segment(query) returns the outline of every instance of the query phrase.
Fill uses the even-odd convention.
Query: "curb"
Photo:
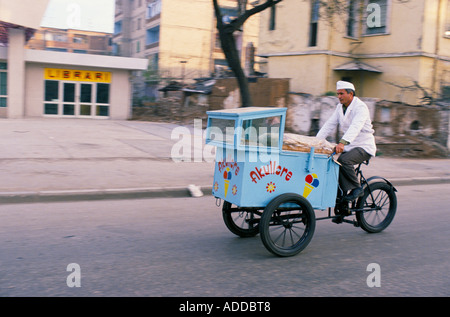
[[[398,178],[390,180],[391,183],[396,186],[410,186],[417,185],[421,184],[422,185],[443,184],[450,183],[450,177],[415,177],[411,178]]]
[[[13,204],[36,203],[59,202],[107,200],[134,199],[165,198],[172,198],[193,197],[187,185],[186,187],[164,187],[142,188],[106,189],[99,190],[95,189],[80,190],[42,191],[6,192],[0,192],[0,204]],[[388,180],[395,186],[412,186],[417,185],[446,184],[450,183],[450,178],[434,177],[422,177],[418,178],[399,178]],[[212,186],[199,186],[204,195],[211,195],[212,191]]]
[[[99,190],[93,189],[82,190],[40,191],[8,192],[0,192],[0,204],[12,204],[35,203],[58,202],[108,200],[133,199],[164,198],[171,198],[192,197],[188,187],[160,187],[156,188],[135,188],[113,189],[103,189]],[[212,191],[212,186],[199,186],[204,195],[209,195]]]

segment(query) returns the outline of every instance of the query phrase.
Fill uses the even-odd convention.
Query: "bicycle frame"
[[[371,206],[366,210],[363,205],[363,208],[357,208],[358,200],[352,201],[350,207],[348,206],[348,202],[346,203],[343,202],[341,197],[338,196],[335,208],[346,208],[351,214],[343,216],[341,215],[331,215],[331,206],[328,210],[328,216],[324,217],[316,218],[316,220],[331,219],[336,219],[340,218],[341,221],[352,224],[357,227],[359,226],[356,220],[349,220],[345,219],[343,217],[352,215],[357,212],[364,212],[371,211],[378,208],[375,206]],[[368,160],[359,164],[355,169],[356,174],[360,181],[360,183],[364,190],[367,189],[372,200],[372,201],[376,201],[370,186],[371,181],[378,179],[382,180],[388,184],[395,193],[397,190],[390,181],[383,177],[377,176],[373,176],[367,179],[364,176],[361,168],[362,164],[366,165],[370,164]],[[342,190],[339,188],[340,192]]]

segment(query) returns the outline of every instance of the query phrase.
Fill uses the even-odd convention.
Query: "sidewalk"
[[[191,162],[174,162],[171,151],[183,145],[194,144],[190,153],[202,153],[204,144],[200,136],[192,134],[193,127],[181,127],[174,124],[151,122],[77,119],[65,119],[38,118],[34,119],[0,119],[0,203],[7,203],[96,199],[110,199],[148,197],[178,197],[189,196],[188,184],[200,186],[204,194],[210,194],[214,170],[214,163],[210,158],[205,162],[193,162],[190,154],[188,158]],[[378,175],[387,178],[395,185],[408,185],[430,183],[450,183],[450,159],[408,159],[376,157],[364,169],[366,176]],[[211,154],[211,148],[205,151]]]

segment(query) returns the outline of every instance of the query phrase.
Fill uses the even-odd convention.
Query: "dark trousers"
[[[363,162],[367,160],[371,157],[366,151],[359,147],[351,150],[347,152],[343,152],[339,157],[337,161],[342,165],[339,169],[339,184],[342,190],[345,192],[361,186],[356,174],[354,166]]]

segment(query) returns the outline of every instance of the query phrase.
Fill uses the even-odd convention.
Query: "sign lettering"
[[[44,68],[44,79],[49,80],[58,80],[77,81],[92,82],[107,83],[111,82],[111,72],[92,71],[80,70],[58,69],[50,68]]]

